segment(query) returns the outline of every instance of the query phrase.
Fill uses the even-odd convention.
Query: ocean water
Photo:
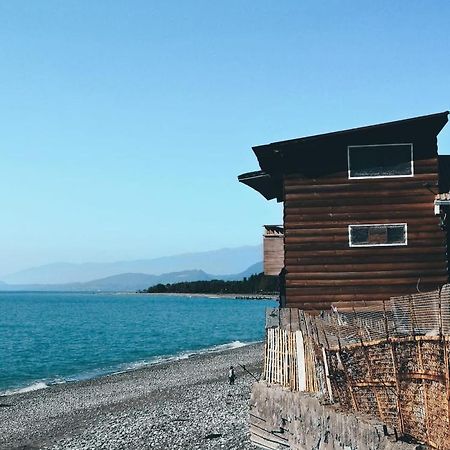
[[[263,339],[265,308],[275,306],[275,301],[257,301],[181,296],[163,296],[136,294],[108,294],[29,292],[0,293],[0,395],[44,388],[52,384],[87,379],[111,373],[127,370],[170,359],[186,357],[190,354],[243,345]]]

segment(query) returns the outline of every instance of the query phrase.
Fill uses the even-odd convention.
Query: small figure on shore
[[[229,383],[230,385],[234,385],[234,382],[236,377],[234,369],[233,365],[232,367],[231,365],[228,373],[228,377]]]

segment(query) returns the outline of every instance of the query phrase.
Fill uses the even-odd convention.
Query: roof
[[[267,173],[279,172],[283,165],[280,161],[283,157],[302,154],[319,151],[326,151],[333,145],[344,143],[348,145],[375,143],[389,142],[390,138],[400,137],[405,138],[412,138],[426,132],[436,136],[447,123],[449,111],[373,125],[355,128],[275,142],[269,144],[254,146],[253,150],[258,159],[259,164],[262,170]],[[323,159],[319,155],[318,162]]]
[[[281,181],[284,174],[301,172],[305,177],[315,177],[330,173],[347,170],[347,158],[342,156],[347,153],[347,145],[366,145],[411,142],[417,140],[435,138],[448,121],[449,110],[439,113],[344,130],[275,142],[269,144],[254,146],[253,150],[258,160],[261,171],[245,173],[238,177],[239,181],[251,187],[259,192],[268,200],[275,198],[282,202],[282,185]],[[437,152],[436,146],[426,146],[426,152]],[[424,155],[415,154],[415,159],[429,158],[430,154]]]
[[[243,183],[254,189],[263,195],[267,200],[276,199],[281,202],[282,198],[282,189],[280,180],[262,171],[256,171],[242,174],[238,176],[238,180]]]
[[[267,235],[274,235],[278,237],[282,237],[284,233],[284,226],[282,225],[264,225],[265,233]]]

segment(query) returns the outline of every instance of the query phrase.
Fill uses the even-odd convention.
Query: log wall
[[[286,306],[310,310],[328,309],[332,303],[343,307],[351,302],[369,303],[385,299],[389,297],[434,289],[448,281],[446,247],[446,233],[440,229],[440,218],[434,215],[433,203],[438,184],[438,161],[435,142],[414,144],[414,154],[421,158],[414,160],[414,177],[349,179],[347,172],[331,173],[315,178],[298,173],[284,175],[284,218],[286,285]],[[407,246],[349,247],[348,226],[354,224],[387,224],[392,223],[407,223]]]

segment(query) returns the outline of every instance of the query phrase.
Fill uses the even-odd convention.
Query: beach
[[[253,344],[247,346],[217,352],[194,355],[188,358],[154,365],[144,368],[85,381],[50,386],[46,389],[0,397],[0,449],[16,450],[49,449],[54,450],[73,449],[254,449],[249,441],[247,421],[250,390],[254,378],[239,366],[243,365],[258,378],[262,363],[263,344]],[[235,366],[237,378],[235,384],[230,386],[227,379],[228,370],[231,365]]]

